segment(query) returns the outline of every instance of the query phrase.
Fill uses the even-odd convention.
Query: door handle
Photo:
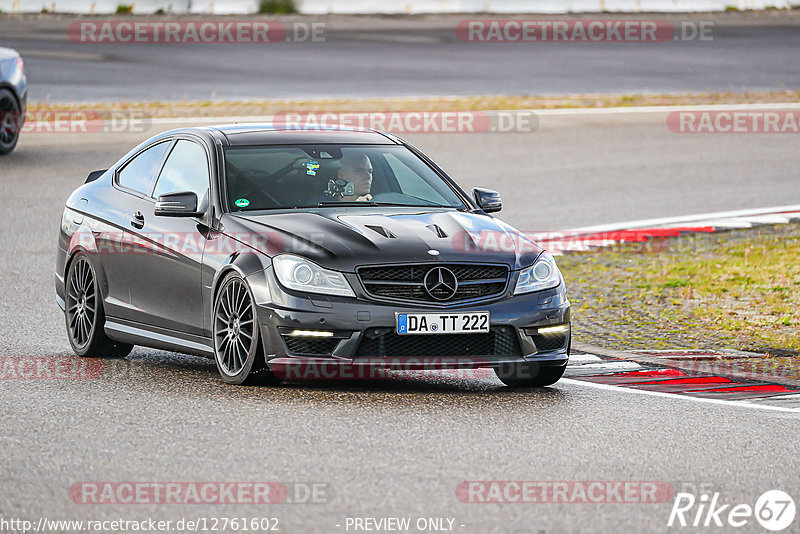
[[[144,225],[144,215],[140,211],[136,211],[132,216],[130,223],[133,227],[138,229],[142,229]]]

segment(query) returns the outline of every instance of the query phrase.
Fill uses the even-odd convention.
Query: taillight
[[[18,57],[16,61],[18,67],[22,75],[25,75],[24,64],[23,59],[20,57]]]

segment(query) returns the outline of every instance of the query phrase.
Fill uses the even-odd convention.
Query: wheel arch
[[[7,82],[0,82],[0,89],[6,89],[10,91],[16,102],[18,107],[22,111],[22,103],[21,98],[16,89],[13,85]]]
[[[82,245],[78,245],[67,250],[63,273],[65,297],[66,299],[67,283],[67,279],[70,267],[75,260],[79,255],[85,256],[89,262],[94,272],[100,293],[101,300],[104,302],[108,295],[108,283],[106,275],[101,262],[97,259],[96,254],[93,254],[92,251]]]
[[[271,258],[258,254],[247,253],[245,254],[234,254],[228,257],[226,262],[218,268],[214,276],[211,286],[211,303],[212,309],[216,299],[217,295],[222,282],[231,272],[235,272],[241,277],[247,281],[257,303],[268,301],[272,299],[267,295],[263,295],[263,290],[259,287],[263,284],[253,284],[250,278],[254,275],[265,271],[271,268]]]
[[[211,284],[211,294],[209,310],[209,326],[213,334],[214,315],[217,297],[224,281],[232,273],[238,274],[249,288],[253,296],[256,309],[256,323],[260,324],[258,318],[258,303],[271,302],[271,296],[268,285],[266,282],[267,270],[272,268],[271,258],[261,255],[244,254],[230,257],[228,262],[218,269]],[[272,341],[269,336],[259,335],[260,358],[267,354]],[[263,280],[254,277],[262,276]]]

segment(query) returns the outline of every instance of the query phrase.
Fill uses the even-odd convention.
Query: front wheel
[[[116,342],[108,338],[104,330],[105,318],[101,295],[99,289],[95,272],[87,256],[80,252],[70,264],[65,281],[66,296],[65,301],[65,317],[68,336],[71,345],[75,353],[80,356],[93,357],[125,357],[131,352],[133,345]]]
[[[260,382],[273,382],[277,381],[268,369],[260,346],[256,307],[249,287],[245,280],[236,273],[231,273],[223,281],[215,299],[213,328],[214,350],[215,360],[218,370],[224,381],[230,384],[250,384]]]
[[[498,378],[506,385],[510,387],[543,387],[551,385],[557,382],[563,375],[567,365],[557,366],[543,366],[533,362],[507,365],[495,368],[495,372]]]

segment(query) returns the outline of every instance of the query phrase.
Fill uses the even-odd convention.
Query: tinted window
[[[209,185],[209,175],[208,164],[205,151],[199,144],[185,140],[179,140],[170,154],[160,175],[153,194],[156,198],[162,194],[175,192],[190,191],[196,193],[199,201],[204,197]]]
[[[437,192],[434,186],[393,154],[386,154],[386,160],[395,176],[397,180],[402,193],[421,199],[427,199],[441,204],[446,205],[448,201],[444,196]]]
[[[157,170],[157,166],[161,162],[163,154],[170,144],[169,142],[164,142],[156,145],[142,152],[127,164],[118,174],[118,184],[124,187],[142,193],[146,192],[152,177]]]
[[[268,209],[309,208],[333,202],[372,202],[377,204],[409,206],[462,208],[464,205],[457,193],[422,160],[405,147],[393,145],[326,145],[234,147],[226,148],[225,155],[228,205],[233,211]]]

